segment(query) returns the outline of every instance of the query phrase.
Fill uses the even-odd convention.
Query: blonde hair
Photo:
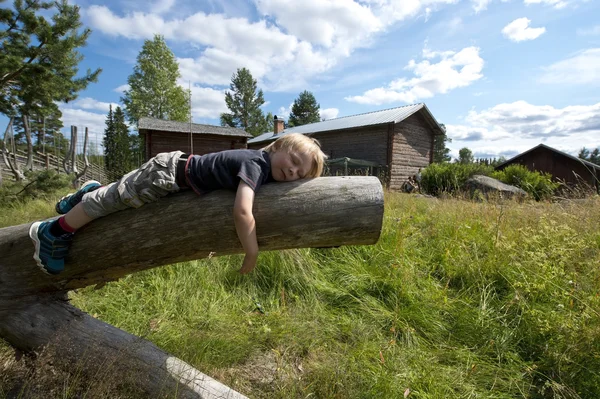
[[[270,154],[279,151],[284,151],[289,152],[294,151],[303,154],[309,154],[312,158],[313,161],[310,169],[306,176],[306,177],[311,178],[319,177],[322,173],[324,168],[324,164],[327,157],[321,149],[320,143],[315,139],[309,137],[298,133],[288,133],[262,149]]]

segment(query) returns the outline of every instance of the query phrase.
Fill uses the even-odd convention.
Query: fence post
[[[50,158],[49,154],[46,153],[45,156],[45,164],[46,170],[49,170],[50,168]]]

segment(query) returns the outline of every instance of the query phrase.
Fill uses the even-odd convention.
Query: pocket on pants
[[[141,207],[144,203],[138,196],[134,190],[128,184],[129,180],[124,180],[118,184],[117,188],[121,201],[126,205],[133,208],[137,208]]]
[[[177,184],[174,176],[167,172],[158,170],[153,173],[152,180],[152,185],[157,188],[169,192],[177,192],[181,188]]]

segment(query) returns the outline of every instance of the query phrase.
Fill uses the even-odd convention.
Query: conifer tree
[[[104,148],[105,162],[105,167],[112,180],[112,171],[114,167],[116,154],[116,141],[114,123],[114,116],[112,108],[112,104],[109,107],[109,112],[105,121],[106,126],[104,132],[103,144]]]
[[[129,129],[125,121],[125,115],[121,108],[117,106],[114,112],[111,105],[107,116],[104,140],[103,140],[105,156],[105,167],[111,179],[118,179],[133,168],[132,149],[131,150],[132,142],[129,132]]]
[[[578,158],[585,160],[588,160],[590,153],[588,149],[584,147],[579,151]]]
[[[54,2],[46,2],[39,0],[15,0],[12,8],[0,8],[0,87],[0,112],[15,121],[21,120],[17,127],[23,130],[28,152],[27,168],[33,165],[33,142],[30,121],[60,116],[56,102],[67,102],[76,99],[79,92],[87,87],[89,83],[96,81],[102,69],[89,70],[82,77],[76,77],[79,71],[78,66],[83,57],[76,49],[85,46],[91,30],[82,28],[78,6],[69,4],[67,0],[61,0]],[[49,10],[55,11],[51,16]],[[33,129],[39,128],[34,125]]]
[[[443,163],[451,161],[450,150],[446,147],[446,143],[452,142],[451,138],[448,137],[446,133],[446,128],[444,124],[440,124],[445,134],[439,135],[434,135],[434,146],[433,163]]]
[[[225,101],[230,112],[220,114],[221,125],[239,128],[244,130],[254,136],[257,136],[267,131],[267,122],[260,107],[265,103],[262,90],[257,88],[257,82],[252,76],[249,70],[245,68],[242,68],[232,75],[232,81],[230,85],[230,90],[225,93]]]
[[[588,160],[590,160],[588,161],[597,165],[600,165],[600,148],[595,148],[590,154]]]
[[[288,122],[289,126],[299,126],[320,121],[320,106],[312,93],[305,90],[294,100]]]

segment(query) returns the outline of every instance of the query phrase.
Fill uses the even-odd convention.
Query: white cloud
[[[119,93],[123,94],[125,91],[130,89],[130,88],[129,84],[125,84],[123,85],[116,87],[118,88],[113,89],[113,91]]]
[[[573,56],[543,68],[544,72],[540,79],[541,83],[556,84],[585,84],[600,85],[600,48],[592,48],[580,52]]]
[[[113,111],[120,104],[114,103],[101,102],[89,97],[84,97],[76,100],[67,104],[61,104],[61,108],[77,109],[78,108],[86,110],[92,110],[108,112],[111,105],[112,105]]]
[[[158,0],[153,4],[151,6],[151,12],[154,13],[159,14],[164,13],[170,10],[175,4],[176,0]]]
[[[386,0],[334,0],[328,1],[306,0],[299,3],[294,0],[256,0],[256,7],[262,19],[252,22],[244,18],[229,18],[221,14],[206,14],[201,11],[182,19],[164,18],[157,13],[135,12],[121,16],[117,15],[106,6],[91,5],[84,12],[91,28],[111,36],[119,36],[131,39],[151,39],[155,33],[162,34],[168,40],[200,46],[203,50],[201,56],[178,59],[184,77],[196,83],[212,85],[226,85],[238,67],[244,66],[249,68],[255,78],[269,90],[280,91],[304,88],[309,78],[327,71],[357,48],[368,46],[374,36],[384,31],[397,21],[435,11],[439,5],[453,3],[458,0],[414,0],[408,1]],[[156,0],[154,11],[170,8],[174,0]]]
[[[83,137],[86,127],[88,128],[89,142],[94,144],[96,148],[101,149],[104,132],[106,115],[107,114],[99,114],[81,109],[67,108],[64,104],[60,104],[59,106],[62,113],[62,121],[64,126],[62,132],[65,137],[70,138],[70,126],[77,126],[78,128],[79,145],[83,146]]]
[[[546,31],[545,27],[535,28],[528,27],[531,21],[527,18],[523,17],[524,18],[519,18],[513,21],[507,25],[502,29],[502,33],[508,38],[513,41],[518,42],[529,40],[533,40],[537,38],[542,35]]]
[[[393,81],[386,87],[380,87],[366,91],[363,95],[346,97],[347,101],[365,104],[374,104],[378,105],[386,103],[398,102],[413,103],[420,99],[430,98],[437,94],[444,94],[456,88],[468,86],[482,77],[483,60],[479,55],[479,47],[467,47],[456,53],[451,51],[439,52],[433,52],[426,48],[423,51],[423,57],[427,59],[418,63],[412,59],[404,69],[414,72],[415,77],[410,79],[400,78]],[[441,58],[438,63],[431,63],[428,59]]]
[[[569,3],[569,1],[559,0],[524,0],[525,5],[536,4],[543,4],[551,6],[554,8],[559,9],[566,7]]]
[[[216,90],[211,88],[196,86],[198,85],[192,85],[191,89],[192,93],[192,115],[196,118],[205,118],[218,119],[221,113],[229,112],[224,99],[225,97],[225,92],[221,90]],[[187,90],[188,86],[186,83],[181,85]]]
[[[593,36],[600,35],[600,25],[596,25],[596,26],[584,29],[579,29],[577,30],[577,34],[583,36]]]
[[[480,112],[470,111],[465,119],[465,125],[446,125],[448,134],[453,140],[452,147],[456,149],[466,146],[481,156],[513,155],[526,150],[543,142],[548,145],[570,153],[575,153],[583,146],[594,148],[600,146],[600,103],[580,106],[569,106],[562,108],[557,108],[547,105],[533,105],[523,101],[500,104]]]
[[[478,13],[484,10],[486,10],[488,5],[491,1],[492,0],[471,0],[471,1],[473,4],[473,9],[474,9],[476,13]]]
[[[339,113],[339,109],[335,108],[327,108],[325,109],[321,109],[320,112],[320,118],[324,120],[326,120],[333,119],[337,117]]]
[[[186,58],[177,58],[182,78],[187,81],[212,85],[227,85],[231,80],[232,74],[239,68],[245,68],[249,69],[255,79],[260,79],[268,72],[268,65],[263,61],[247,55],[230,53],[214,48],[210,48],[205,50],[202,56],[196,59]],[[222,67],[227,64],[226,68]]]
[[[329,1],[315,0],[303,0],[301,5],[295,0],[257,0],[258,11],[265,15],[276,17],[277,24],[285,28],[287,32],[302,40],[328,48],[338,47],[338,50],[346,54],[356,45],[355,41],[359,40],[370,34],[382,30],[385,22],[375,16],[371,7],[349,0],[333,0]]]
[[[291,109],[293,105],[293,102],[289,104],[289,105],[287,108],[283,106],[279,107],[279,108],[275,114],[279,119],[283,119],[286,120],[288,119],[291,112]]]

